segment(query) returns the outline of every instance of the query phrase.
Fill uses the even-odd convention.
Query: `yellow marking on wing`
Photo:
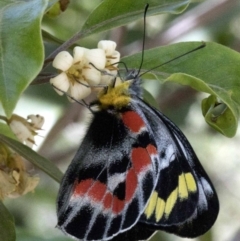
[[[144,212],[147,218],[147,219],[153,214],[156,207],[158,197],[158,193],[155,191],[154,191],[151,196],[147,206]]]
[[[165,201],[163,199],[159,198],[157,199],[157,203],[155,211],[155,218],[157,222],[162,218],[165,208]]]
[[[179,184],[178,188],[179,198],[182,199],[187,199],[188,197],[188,188],[186,182],[185,176],[183,172],[179,177],[178,182],[178,186]]]
[[[197,186],[193,176],[191,173],[187,173],[185,174],[185,178],[187,185],[187,187],[190,192],[196,192],[197,190]]]
[[[168,217],[170,214],[177,200],[178,196],[178,188],[177,188],[173,191],[172,191],[168,198],[166,202],[165,212],[165,216]]]
[[[183,199],[187,199],[189,195],[189,192],[196,192],[197,190],[197,186],[193,176],[191,173],[181,173],[183,174],[179,175],[178,182],[178,187],[172,191],[168,198],[167,198],[166,202],[158,196],[158,192],[154,191],[150,198],[149,202],[144,212],[147,218],[151,217],[155,210],[155,219],[158,223],[164,214],[166,218],[168,218],[177,202],[178,198]]]
[[[99,101],[101,104],[100,108],[105,109],[109,107],[109,106],[113,106],[118,109],[123,107],[129,104],[130,100],[131,100],[129,90],[130,81],[126,81],[112,88],[110,87],[108,87],[108,89],[107,93],[102,92],[99,96]]]

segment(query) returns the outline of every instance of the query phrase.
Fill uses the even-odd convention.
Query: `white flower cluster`
[[[91,92],[93,88],[102,85],[108,85],[113,78],[113,76],[117,76],[117,64],[120,59],[120,53],[114,49],[116,49],[116,43],[112,41],[103,40],[98,43],[98,49],[88,49],[81,47],[75,47],[73,50],[73,57],[67,51],[63,51],[58,54],[53,61],[53,67],[54,67],[62,72],[55,77],[50,79],[50,83],[54,86],[58,94],[63,95],[63,93],[66,93],[74,99],[79,100],[86,98]],[[72,101],[72,99],[68,97],[69,100]]]
[[[42,127],[44,123],[44,117],[43,117],[39,115],[29,115],[26,119],[22,117],[15,114],[13,114],[10,119],[9,121],[9,125],[13,132],[20,141],[31,147],[35,144],[34,138],[37,134],[38,135],[37,131],[41,130]]]

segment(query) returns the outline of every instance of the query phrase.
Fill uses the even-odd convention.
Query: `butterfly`
[[[217,217],[219,209],[218,197],[212,184],[187,139],[175,124],[159,111],[144,101],[142,95],[141,80],[139,76],[139,71],[134,70],[128,72],[127,78],[118,85],[113,84],[100,94],[97,100],[89,105],[93,116],[85,136],[74,158],[68,168],[62,180],[57,200],[57,210],[58,222],[57,227],[66,234],[78,240],[109,240],[118,241],[123,240],[128,241],[148,239],[156,230],[163,230],[184,237],[193,238],[201,235],[208,231],[214,223]]]

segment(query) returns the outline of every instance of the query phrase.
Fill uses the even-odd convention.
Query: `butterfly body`
[[[57,201],[58,227],[67,234],[79,240],[132,240],[145,240],[156,230],[161,229],[185,237],[196,237],[206,232],[213,225],[218,213],[218,200],[214,189],[207,175],[202,167],[190,145],[180,130],[166,117],[162,113],[148,105],[142,98],[142,90],[136,72],[130,72],[128,79],[119,85],[110,87],[99,95],[98,100],[92,104],[97,110],[93,112],[93,118],[81,145],[67,171],[62,181]]]

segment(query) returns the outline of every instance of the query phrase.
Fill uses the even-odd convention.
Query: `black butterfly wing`
[[[144,129],[144,121],[134,111],[126,110],[117,113],[109,111],[102,110],[95,113],[86,135],[77,153],[63,178],[60,189],[57,202],[58,226],[64,233],[81,240],[112,240],[117,241],[123,238],[129,241],[135,240],[148,238],[154,231],[141,230],[136,224],[140,217],[155,186],[159,171],[157,158],[151,156],[156,149],[155,144],[151,136],[147,136],[148,131]],[[138,140],[138,130],[134,130],[135,126],[132,121],[139,117],[139,123],[143,125],[141,132],[145,132],[145,136],[147,141],[145,144]]]
[[[211,228],[217,217],[219,209],[219,205],[217,195],[209,178],[200,163],[189,142],[179,129],[166,117],[162,113],[148,105],[136,96],[135,100],[138,106],[137,109],[141,110],[153,132],[159,153],[159,160],[160,172],[156,187],[139,222],[146,224],[154,229],[161,229],[185,237],[195,237],[203,234]]]
[[[142,225],[141,223],[138,223],[130,229],[125,232],[119,234],[110,241],[133,241],[148,240],[156,231],[153,229],[146,228],[146,225]]]

